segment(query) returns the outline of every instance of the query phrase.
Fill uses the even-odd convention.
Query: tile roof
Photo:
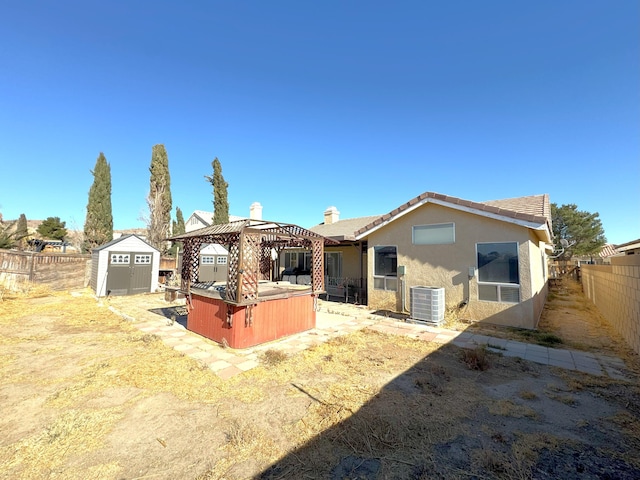
[[[495,206],[504,209],[536,216],[546,217],[550,222],[551,216],[549,198],[548,194],[542,194],[536,195],[488,201],[481,202],[487,205]]]

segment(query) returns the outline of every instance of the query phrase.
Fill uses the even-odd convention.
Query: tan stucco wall
[[[346,278],[355,279],[360,279],[361,275],[360,254],[360,247],[357,245],[342,245],[338,246],[329,246],[325,247],[325,253],[336,252],[342,252],[342,276]],[[365,272],[365,279],[366,277],[366,264],[363,263],[362,268]],[[366,262],[366,254],[361,261]]]
[[[445,288],[445,302],[449,309],[467,300],[469,304],[460,311],[461,316],[470,320],[527,328],[535,328],[538,319],[536,313],[541,307],[540,291],[546,293],[544,279],[538,279],[543,269],[538,241],[534,234],[527,228],[430,203],[408,213],[369,235],[368,240],[368,304],[370,308],[400,311],[402,307],[402,292],[391,292],[373,289],[374,247],[378,245],[396,245],[398,250],[398,265],[406,266],[405,285],[405,306],[409,308],[409,291],[411,286],[432,286]],[[477,267],[476,246],[478,242],[518,242],[520,286],[520,303],[514,304],[483,301],[478,301],[477,273],[474,278],[469,278],[469,267]],[[412,225],[455,223],[455,243],[448,245],[412,245]],[[532,275],[535,279],[532,285]]]
[[[583,290],[588,299],[596,305],[598,309],[619,334],[623,336],[636,353],[640,354],[640,254],[611,258],[612,265],[584,265],[580,266]]]

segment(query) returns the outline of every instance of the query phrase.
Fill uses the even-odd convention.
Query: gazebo
[[[310,329],[315,327],[315,307],[317,295],[324,292],[324,245],[337,242],[296,225],[263,220],[246,219],[228,223],[215,225],[169,238],[184,243],[181,273],[181,290],[187,298],[188,313],[187,328],[206,337],[234,348],[244,348]],[[273,273],[273,263],[284,249],[292,247],[306,248],[312,251],[311,285],[295,285],[280,281]],[[229,251],[227,282],[200,282],[198,277],[200,249],[207,244],[220,244]]]

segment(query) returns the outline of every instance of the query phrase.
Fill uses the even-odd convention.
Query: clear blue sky
[[[173,201],[187,216],[194,210],[212,210],[212,190],[203,177],[212,173],[211,161],[218,156],[229,185],[230,214],[247,215],[252,201],[263,203],[263,218],[309,226],[322,222],[324,209],[334,204],[345,218],[385,213],[427,190],[477,201],[547,193],[556,204],[576,203],[580,209],[599,213],[609,242],[623,243],[640,237],[640,3],[636,0],[595,1],[331,1],[117,1],[0,1],[0,210],[6,219],[60,217],[71,228],[83,228],[93,167],[101,150],[112,167],[114,227],[120,229],[143,226],[152,145],[162,142],[168,151]]]

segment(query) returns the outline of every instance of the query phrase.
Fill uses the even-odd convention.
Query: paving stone
[[[175,345],[174,348],[176,350],[182,352],[189,350],[193,348],[192,345],[184,343],[185,342],[180,342],[180,343]]]
[[[566,350],[557,349],[549,348],[548,351],[549,359],[554,359],[560,361],[573,363],[573,358],[570,352]]]
[[[225,368],[224,368],[215,372],[217,376],[224,380],[227,380],[241,373],[244,372],[235,366],[230,366]]]
[[[527,348],[527,344],[520,342],[512,341],[508,341],[505,347],[508,351],[519,354],[523,357],[525,353]]]
[[[237,368],[243,371],[247,371],[254,368],[258,366],[260,364],[256,361],[254,360],[248,360],[244,362],[237,364],[236,365]]]
[[[214,371],[217,372],[232,366],[229,362],[222,360],[217,360],[208,364],[209,368]]]
[[[211,357],[211,353],[209,352],[201,351],[200,349],[200,351],[193,353],[189,354],[190,357],[196,359],[201,360],[206,359]]]
[[[573,370],[575,369],[575,364],[571,361],[566,361],[555,358],[550,357],[548,361],[548,365],[566,369]]]
[[[528,361],[531,361],[542,364],[548,364],[549,360],[547,356],[542,356],[527,352],[525,355],[524,359]]]

